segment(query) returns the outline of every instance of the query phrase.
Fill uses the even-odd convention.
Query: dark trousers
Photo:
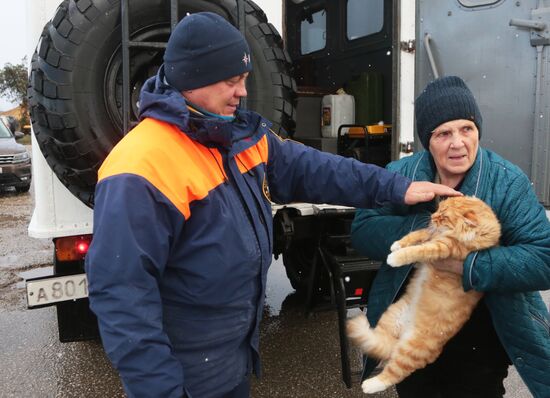
[[[250,396],[250,376],[247,376],[237,387],[228,393],[223,396],[222,398],[249,398]]]
[[[497,336],[485,305],[482,301],[477,307],[470,319],[456,336],[448,342],[439,358],[432,364],[423,369],[418,370],[396,386],[400,398],[502,398],[505,392],[503,381],[507,375],[510,362]]]
[[[249,398],[250,396],[250,376],[247,376],[244,380],[231,391],[224,395],[219,398]],[[188,398],[188,395],[184,394],[183,398]]]
[[[507,375],[507,368],[497,369],[492,366],[476,364],[475,366],[468,364],[453,364],[447,363],[443,366],[434,366],[425,368],[417,371],[412,375],[396,386],[397,391],[400,398],[502,398],[505,392],[503,385],[503,380]]]

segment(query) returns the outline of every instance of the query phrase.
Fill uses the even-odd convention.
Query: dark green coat
[[[483,292],[496,331],[508,355],[531,392],[536,397],[550,397],[550,323],[548,310],[538,291],[550,289],[550,223],[531,186],[529,179],[519,168],[493,152],[480,148],[475,162],[465,177],[460,190],[465,194],[479,197],[492,207],[501,223],[502,231],[500,246],[470,254],[464,262],[463,284],[465,291],[472,289]],[[411,206],[387,206],[379,209],[359,210],[352,225],[352,238],[354,246],[362,253],[374,259],[385,260],[390,251],[391,244],[411,231],[425,227],[428,223],[430,215],[435,209],[434,203]],[[377,275],[369,294],[367,315],[371,325],[375,325],[385,310],[394,300],[412,267],[392,268],[384,263]],[[388,169],[402,174],[416,181],[433,181],[435,177],[435,167],[431,153],[425,151],[389,164]],[[364,377],[372,370],[374,361],[367,361]]]

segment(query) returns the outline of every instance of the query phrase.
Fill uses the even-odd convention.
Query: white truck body
[[[32,139],[32,166],[35,201],[35,206],[28,230],[30,236],[36,238],[51,238],[75,235],[88,234],[92,232],[92,223],[93,211],[70,193],[68,189],[62,184],[48,165],[33,134]],[[27,0],[28,25],[27,40],[27,59],[30,60],[37,46],[38,39],[44,26],[52,17],[60,2],[59,0]]]

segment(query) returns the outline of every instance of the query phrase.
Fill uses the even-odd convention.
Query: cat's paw
[[[398,267],[406,265],[411,263],[409,253],[409,249],[405,247],[399,250],[393,252],[389,254],[386,261],[389,266],[393,267]]]
[[[401,243],[400,245],[399,241],[397,241],[393,243],[390,248],[390,251],[393,252],[398,250],[401,249]]]
[[[389,266],[393,267],[397,267],[403,265],[398,261],[399,259],[397,252],[393,252],[389,254],[386,261]]]
[[[364,393],[367,394],[372,394],[386,390],[389,386],[388,386],[384,383],[377,377],[373,377],[364,381],[361,386]]]

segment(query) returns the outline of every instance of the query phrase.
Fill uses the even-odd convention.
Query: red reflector
[[[353,295],[358,296],[362,296],[363,292],[363,288],[356,288],[355,290],[355,294]]]
[[[71,261],[82,260],[85,256],[89,248],[90,243],[92,239],[92,235],[84,235],[80,236],[72,236],[59,238],[55,239],[55,243],[56,257],[58,261]]]
[[[88,250],[89,246],[90,245],[86,242],[81,242],[77,244],[76,248],[77,252],[81,253],[82,254],[86,254]]]

